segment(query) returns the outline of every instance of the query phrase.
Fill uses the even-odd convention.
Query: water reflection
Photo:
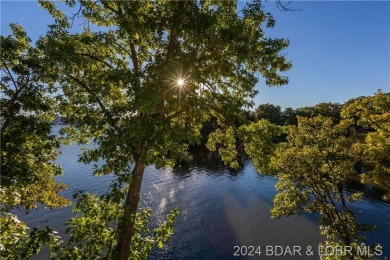
[[[360,182],[352,180],[351,180],[347,183],[346,188],[346,192],[354,192],[359,191],[364,192],[364,197],[363,197],[365,201],[370,202],[376,204],[385,204],[390,203],[390,202],[386,201],[385,202],[382,198],[386,193],[386,191],[377,187],[371,185],[367,185],[363,184]]]
[[[186,161],[182,161],[176,164],[171,170],[175,176],[187,177],[192,174],[199,172],[202,174],[205,174],[215,176],[219,176],[227,174],[231,176],[236,176],[241,173],[243,173],[244,168],[247,161],[243,159],[239,161],[240,168],[237,170],[232,169],[224,164],[217,153],[212,153],[204,147],[191,147],[190,150],[190,160]]]

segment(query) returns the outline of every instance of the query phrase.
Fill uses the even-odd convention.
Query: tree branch
[[[15,89],[15,91],[18,91],[16,82],[15,81],[10,71],[7,66],[7,65],[4,64],[4,68],[9,76],[14,85]]]
[[[116,129],[118,129],[115,121],[110,112],[105,106],[100,99],[96,94],[90,87],[80,80],[73,76],[68,74],[65,75],[70,78],[83,88],[91,95],[94,97],[96,101],[99,106],[103,111],[111,125],[113,127]]]
[[[291,11],[289,12],[299,11],[303,9],[294,9],[293,7],[289,6],[291,4],[292,0],[289,1],[285,3],[284,4],[282,0],[277,0],[276,3],[279,10],[284,11]]]
[[[101,2],[105,8],[106,8],[118,15],[120,16],[123,14],[118,10],[117,10],[110,6],[108,4],[105,0],[101,0]]]
[[[4,68],[6,69],[7,73],[11,79],[12,83],[13,82],[15,89],[15,91],[9,101],[8,105],[9,113],[8,118],[6,118],[0,129],[1,133],[2,134],[8,126],[9,124],[9,118],[14,116],[16,114],[15,109],[12,108],[14,103],[15,103],[19,95],[26,87],[28,82],[22,85],[18,88],[18,85],[17,85],[15,80],[7,66],[4,63]]]
[[[74,55],[86,56],[94,60],[102,63],[113,69],[114,69],[114,66],[113,66],[107,62],[98,58],[98,57],[92,55],[87,53],[75,53]]]
[[[134,70],[137,74],[139,69],[139,68],[137,55],[134,44],[133,42],[130,43],[131,57],[132,61]]]
[[[187,110],[178,110],[180,111],[176,111],[176,112],[172,114],[167,117],[165,118],[169,120],[170,120],[177,117],[186,111]]]
[[[176,33],[174,29],[172,29],[169,36],[169,41],[167,49],[166,60],[167,61],[171,60],[173,57],[177,47],[177,37]],[[180,16],[182,13],[183,8],[184,10],[185,2],[187,1],[178,1],[178,6],[176,10],[176,16]]]

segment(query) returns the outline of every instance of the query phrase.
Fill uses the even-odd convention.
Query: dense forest
[[[54,2],[41,0],[39,4],[53,16],[55,23],[49,26],[46,34],[33,44],[21,26],[11,23],[13,35],[1,36],[1,195],[0,202],[1,234],[0,254],[3,259],[27,259],[39,253],[42,245],[46,245],[54,259],[146,259],[152,250],[163,247],[173,233],[175,219],[181,209],[173,209],[162,225],[151,231],[148,223],[153,209],[138,210],[143,174],[146,166],[173,167],[177,162],[190,160],[190,148],[205,146],[233,169],[239,168],[242,155],[250,158],[259,173],[272,175],[279,179],[271,217],[277,218],[308,213],[317,213],[325,246],[351,246],[353,254],[345,259],[364,259],[354,250],[365,241],[363,233],[375,227],[357,222],[349,204],[362,199],[362,192],[347,193],[344,186],[352,179],[390,191],[390,93],[379,91],[371,96],[358,97],[341,104],[326,103],[295,109],[262,103],[254,111],[252,99],[256,94],[257,73],[261,73],[269,87],[288,84],[288,78],[282,74],[293,66],[281,52],[289,46],[289,40],[266,37],[264,27],[271,28],[276,24],[271,14],[264,11],[261,1],[248,2],[238,15],[235,1],[79,1],[64,1],[77,12],[73,17],[68,18]],[[64,171],[55,162],[59,147],[73,142],[80,144],[96,143],[94,148],[84,150],[79,159],[79,163],[93,163],[103,159],[103,165],[96,165],[92,174],[101,175],[112,174],[117,177],[104,196],[80,192],[75,194],[74,211],[81,213],[67,222],[70,239],[64,243],[55,230],[49,227],[31,229],[14,214],[13,209],[22,207],[27,211],[42,205],[52,208],[70,206],[70,200],[57,194],[68,186],[55,180]],[[68,124],[62,127],[60,137],[52,134],[52,122],[57,112],[65,117]],[[82,32],[73,33],[71,27],[78,15],[86,22]],[[390,199],[388,192],[383,199]]]

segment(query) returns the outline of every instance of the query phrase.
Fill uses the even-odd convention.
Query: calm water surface
[[[195,154],[192,162],[188,164],[183,164],[173,169],[156,169],[150,166],[146,169],[142,186],[140,207],[150,207],[153,212],[151,224],[157,225],[161,223],[169,210],[176,207],[180,208],[180,214],[175,223],[174,235],[165,247],[152,253],[150,259],[243,259],[243,257],[233,257],[234,246],[261,246],[263,257],[252,257],[248,258],[266,259],[275,258],[264,256],[266,246],[300,246],[305,249],[309,246],[316,248],[321,239],[318,226],[314,215],[307,216],[284,218],[275,220],[270,218],[270,211],[275,193],[275,178],[258,174],[251,163],[247,162],[239,172],[232,172],[221,165],[216,158],[212,158],[206,153],[199,152]],[[104,194],[113,179],[112,175],[96,177],[92,175],[92,165],[86,165],[76,162],[81,148],[76,145],[61,147],[62,154],[57,161],[65,170],[64,174],[57,179],[69,184],[69,188],[60,194],[69,198],[75,191],[84,189],[91,193]],[[365,189],[367,197],[362,201],[351,206],[360,222],[375,223],[378,227],[378,231],[371,232],[367,235],[371,241],[376,241],[384,246],[384,256],[390,256],[390,204],[380,200],[380,192],[361,185],[351,184],[348,188],[352,190]],[[66,228],[63,223],[73,215],[71,207],[53,210],[41,208],[33,211],[26,215],[20,212],[20,218],[28,222],[30,226],[48,225],[54,227],[62,235]],[[49,259],[48,253],[44,252],[33,259]],[[290,259],[295,257],[275,257],[279,259]],[[320,259],[312,256],[306,259]]]

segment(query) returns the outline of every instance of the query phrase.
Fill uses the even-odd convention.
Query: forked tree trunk
[[[130,248],[132,241],[132,237],[134,233],[134,228],[135,218],[137,211],[140,195],[140,190],[142,182],[143,175],[145,167],[144,163],[136,161],[135,166],[132,173],[131,180],[126,200],[124,206],[124,214],[121,221],[119,225],[118,252],[119,259],[124,260],[128,260],[130,253]]]

